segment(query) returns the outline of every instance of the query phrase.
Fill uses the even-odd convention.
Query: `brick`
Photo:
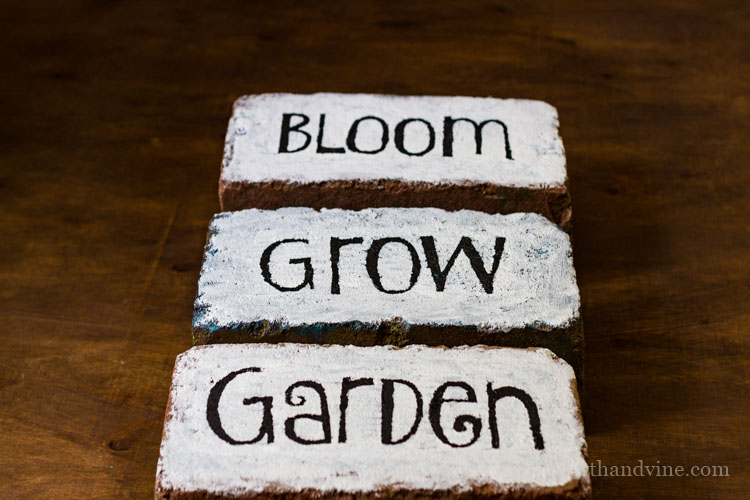
[[[585,440],[572,368],[546,349],[470,348],[316,346],[300,344],[237,344],[194,347],[177,358],[156,475],[156,499],[248,498],[274,496],[296,498],[356,495],[365,498],[400,496],[407,497],[585,498],[591,494]]]
[[[236,101],[228,129],[219,190],[221,209],[227,211],[249,208],[273,209],[285,206],[356,209],[375,207],[436,207],[450,210],[469,209],[492,213],[537,212],[566,229],[570,225],[571,209],[566,182],[565,152],[558,131],[558,118],[555,108],[541,101],[464,97],[393,96],[358,94],[262,94],[242,97]]]
[[[193,330],[194,344],[234,342],[300,342],[372,345],[382,344],[473,345],[478,344],[549,348],[581,372],[583,335],[579,314],[580,303],[568,234],[538,214],[494,215],[471,211],[448,212],[439,209],[387,208],[353,211],[289,207],[275,211],[253,210],[217,214],[211,223],[195,306]]]

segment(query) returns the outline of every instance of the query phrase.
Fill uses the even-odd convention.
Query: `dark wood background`
[[[593,478],[598,498],[742,498],[750,489],[748,467],[750,391],[750,207],[750,4],[741,1],[545,2],[346,2],[339,4],[277,0],[265,3],[237,2],[65,1],[4,0],[0,9],[0,316],[0,497],[59,498],[151,497],[164,411],[175,355],[190,347],[190,322],[207,223],[217,208],[217,182],[224,135],[233,100],[244,93],[325,91],[520,97],[547,100],[559,109],[574,206],[574,246],[587,338],[587,389],[584,412],[591,461],[611,465],[728,465],[731,477]]]

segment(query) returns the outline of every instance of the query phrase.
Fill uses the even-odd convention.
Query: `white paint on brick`
[[[259,321],[277,321],[287,326],[354,321],[374,323],[399,317],[409,324],[476,325],[481,328],[502,331],[530,326],[563,328],[578,318],[580,303],[568,234],[537,214],[494,215],[470,211],[451,212],[427,208],[391,208],[356,211],[298,208],[284,208],[274,211],[248,210],[218,214],[211,223],[211,234],[199,282],[194,327],[209,329]],[[387,294],[375,289],[365,266],[367,251],[374,238],[401,237],[413,244],[421,263],[421,271],[415,286],[404,294]],[[443,268],[463,236],[470,237],[482,257],[486,270],[491,268],[496,236],[506,239],[492,294],[486,294],[463,252],[449,274],[444,292],[437,292],[420,241],[420,236],[434,236],[440,264]],[[412,263],[407,248],[398,244],[388,244],[381,253],[378,267],[386,289],[402,289],[408,286]],[[289,288],[303,282],[303,264],[289,264],[290,259],[309,257],[314,270],[313,289],[308,287],[296,292],[280,292],[263,280],[260,264],[261,254],[273,242],[292,238],[308,239],[309,244],[293,243],[282,245],[271,255],[270,268],[274,281]],[[331,294],[330,237],[346,238],[363,237],[364,243],[342,247],[340,263],[340,295]]]
[[[344,180],[371,180],[384,179],[418,182],[456,184],[488,183],[519,187],[558,187],[564,185],[566,177],[565,154],[559,133],[556,108],[542,101],[465,97],[394,96],[386,95],[321,93],[310,95],[286,94],[265,94],[245,96],[236,101],[228,129],[221,177],[224,182],[254,182],[277,181],[305,183]],[[319,115],[326,114],[323,145],[346,148],[346,138],[353,121],[365,116],[378,116],[389,125],[389,140],[385,150],[376,154],[363,154],[347,150],[344,154],[316,154]],[[435,147],[423,156],[406,156],[394,146],[395,126],[406,118],[420,118],[430,122],[435,132]],[[484,128],[482,154],[477,156],[472,124],[462,122],[454,126],[453,157],[442,156],[443,120],[446,116],[471,119],[478,123],[492,118],[507,124],[512,160],[506,158],[502,129],[495,123]],[[311,119],[304,128],[313,138],[305,150],[294,153],[279,153],[279,147],[283,113],[303,113]],[[376,149],[381,143],[381,127],[372,120],[361,123],[357,136],[357,146],[361,149]],[[412,123],[405,128],[405,147],[414,152],[425,149],[428,143],[428,129],[422,124]],[[303,135],[291,134],[289,149],[303,146]]]
[[[582,452],[586,445],[575,394],[572,368],[545,349],[529,350],[479,347],[447,349],[412,346],[401,349],[386,347],[319,346],[295,344],[201,345],[179,356],[176,364],[157,473],[157,486],[167,490],[202,490],[233,495],[256,493],[268,488],[279,490],[312,489],[345,492],[369,491],[385,487],[470,490],[472,486],[490,485],[500,492],[512,487],[554,487],[578,480],[589,490],[588,467]],[[383,378],[405,379],[416,385],[424,399],[424,416],[413,438],[399,445],[382,445],[380,438],[380,394]],[[312,391],[302,392],[308,400],[304,406],[292,407],[283,401],[286,388],[300,379],[320,382],[328,395],[333,443],[303,446],[286,438],[283,421],[300,413],[320,413],[319,399]],[[236,440],[256,436],[261,416],[260,407],[243,405],[243,398],[272,396],[275,440],[269,444],[266,440],[250,445],[231,445],[217,437],[207,424],[206,409],[210,387],[231,372],[249,367],[262,368],[260,373],[243,373],[227,385],[219,404],[222,425]],[[449,439],[458,443],[470,440],[471,431],[455,432],[452,424],[458,415],[467,414],[481,418],[480,438],[468,448],[453,448],[438,440],[427,418],[429,402],[437,386],[448,381],[465,381],[476,391],[477,403],[444,403],[441,422]],[[500,448],[492,448],[488,421],[487,386],[490,381],[494,388],[512,386],[526,391],[538,407],[544,450],[535,449],[525,408],[516,399],[508,398],[496,403]],[[346,443],[338,443],[339,402],[342,377],[372,377],[375,385],[357,388],[350,393]],[[416,405],[408,405],[409,393],[395,391],[395,421],[407,428]],[[302,431],[320,435],[320,425],[312,425]],[[459,390],[444,396],[465,399],[465,393]]]

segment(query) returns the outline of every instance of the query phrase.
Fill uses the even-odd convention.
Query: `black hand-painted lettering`
[[[458,122],[464,122],[471,123],[474,127],[476,151],[477,155],[482,154],[482,128],[489,123],[495,123],[501,126],[503,130],[505,153],[506,159],[513,160],[509,141],[508,128],[502,121],[493,119],[483,121],[478,124],[473,120],[466,118],[459,118],[445,117],[443,125],[443,157],[453,157],[453,125]]]
[[[347,438],[346,416],[349,402],[349,392],[358,387],[374,385],[373,378],[365,378],[353,379],[349,377],[345,377],[342,381],[342,385],[340,399],[340,414],[339,429],[338,442],[342,443],[346,442]]]
[[[387,445],[391,445],[403,443],[415,434],[421,421],[423,414],[423,404],[421,394],[415,385],[409,381],[397,379],[383,379],[383,384],[381,392],[381,442]],[[399,439],[393,439],[394,392],[394,388],[397,383],[406,386],[413,392],[416,402],[416,409],[414,421],[409,431]]]
[[[418,118],[411,118],[400,121],[395,128],[395,135],[394,142],[397,149],[402,153],[411,156],[423,156],[434,148],[435,142],[435,132],[431,124],[426,120]],[[429,141],[427,147],[423,150],[419,152],[411,152],[406,149],[404,144],[405,136],[405,129],[408,124],[413,122],[420,122],[426,125],[429,135]]]
[[[279,146],[279,153],[292,153],[301,151],[307,148],[311,141],[311,135],[303,130],[302,127],[309,123],[310,119],[309,117],[303,114],[293,113],[284,113],[282,116],[282,122]],[[305,135],[305,141],[303,145],[297,149],[291,150],[288,149],[289,141],[289,136],[291,132],[299,133]],[[303,118],[300,122],[293,126],[291,124],[291,118],[294,116]]]
[[[363,243],[363,238],[358,237],[347,239],[341,239],[332,237],[330,241],[330,254],[332,270],[331,287],[331,294],[340,294],[339,275],[339,269],[340,251],[341,247],[352,244],[359,244]]]
[[[288,438],[300,444],[306,445],[331,443],[331,434],[330,417],[326,394],[322,385],[313,381],[299,381],[288,387],[285,394],[286,403],[291,406],[300,406],[304,405],[306,401],[303,395],[294,396],[294,390],[303,387],[314,390],[318,395],[320,402],[320,414],[315,414],[307,413],[288,418],[285,422],[285,433]],[[303,419],[320,422],[322,429],[323,437],[319,439],[308,439],[300,437],[297,432],[295,426],[297,421]]]
[[[303,264],[304,268],[304,280],[299,285],[292,287],[287,287],[280,285],[272,280],[270,269],[270,261],[271,255],[276,248],[283,244],[299,242],[307,244],[309,240],[303,239],[284,239],[276,242],[267,247],[262,254],[260,262],[261,274],[266,282],[278,290],[283,292],[298,291],[308,286],[314,290],[313,277],[313,269],[310,258],[297,258],[288,260],[290,264]]]
[[[416,250],[407,240],[400,238],[383,238],[374,240],[367,252],[366,263],[366,268],[371,280],[376,288],[380,291],[389,294],[398,294],[407,292],[415,286],[421,270],[421,263]],[[378,268],[379,257],[382,249],[387,243],[399,243],[405,246],[408,250],[410,254],[412,262],[412,267],[409,285],[407,288],[400,290],[386,290],[382,285],[381,278]]]
[[[207,402],[206,417],[210,428],[219,438],[228,443],[233,445],[254,444],[267,437],[267,443],[273,443],[274,439],[273,426],[273,420],[271,411],[273,402],[271,397],[259,397],[247,398],[242,401],[246,405],[250,405],[258,403],[263,404],[263,417],[258,434],[254,438],[247,440],[237,440],[228,435],[222,425],[219,410],[219,404],[222,395],[227,385],[235,378],[241,374],[250,372],[257,373],[262,370],[257,367],[251,367],[235,371],[230,373],[215,384],[210,391]]]
[[[324,134],[325,120],[325,114],[320,114],[319,121],[319,129],[317,139],[317,153],[339,153],[337,154],[345,153],[345,149],[342,147],[328,147],[323,145]]]
[[[458,432],[464,432],[468,430],[467,425],[471,425],[472,439],[466,443],[460,444],[451,442],[446,435],[441,425],[441,412],[443,404],[449,402],[454,402],[477,403],[477,398],[474,389],[468,384],[464,382],[446,382],[437,388],[430,402],[429,409],[429,420],[436,436],[444,443],[455,448],[461,448],[470,446],[479,439],[481,427],[481,419],[475,416],[469,415],[460,415],[456,417],[453,425],[453,429]],[[445,391],[451,387],[455,387],[463,389],[466,393],[466,399],[454,399],[444,398]]]
[[[497,419],[496,414],[496,403],[501,399],[507,397],[513,397],[519,400],[527,410],[530,426],[536,450],[544,450],[544,442],[540,427],[540,420],[536,404],[528,393],[515,387],[509,386],[501,387],[497,389],[493,389],[491,383],[487,383],[487,391],[489,402],[489,425],[491,433],[492,447],[499,448],[500,444]]]
[[[373,116],[365,116],[354,121],[351,126],[348,133],[346,142],[347,146],[350,151],[365,154],[377,154],[385,149],[389,140],[389,135],[388,126],[386,122],[380,118]],[[356,138],[359,124],[366,120],[375,120],[382,126],[381,144],[378,148],[371,150],[361,150],[356,144]]]
[[[504,249],[505,237],[495,237],[495,250],[491,272],[486,271],[481,257],[469,237],[462,237],[457,247],[449,259],[444,269],[441,269],[433,236],[424,236],[420,238],[425,253],[426,259],[438,292],[444,291],[447,277],[459,254],[463,251],[469,259],[470,264],[486,293],[492,295],[494,288],[494,279]]]

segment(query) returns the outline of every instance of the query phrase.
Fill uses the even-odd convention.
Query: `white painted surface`
[[[286,326],[354,321],[374,323],[399,317],[409,324],[476,325],[483,329],[500,330],[530,326],[565,327],[578,318],[580,303],[568,234],[537,214],[494,215],[470,211],[449,212],[430,208],[390,208],[356,211],[298,208],[284,208],[275,211],[249,210],[219,214],[213,219],[198,289],[194,327],[210,329],[259,321],[277,321]],[[421,263],[421,271],[413,288],[402,294],[385,294],[375,288],[365,267],[367,251],[374,238],[401,237],[413,244]],[[440,264],[443,269],[463,235],[470,237],[482,258],[485,269],[491,269],[496,236],[507,239],[495,277],[493,294],[486,293],[463,253],[459,255],[447,279],[444,292],[437,292],[420,241],[420,236],[434,236]],[[386,289],[405,289],[408,285],[413,263],[405,246],[390,243],[380,253],[379,272]],[[289,264],[290,259],[310,257],[314,272],[312,290],[309,286],[297,292],[281,292],[263,280],[260,264],[261,254],[273,242],[292,238],[306,239],[310,242],[281,245],[272,255],[269,268],[276,283],[290,287],[303,283],[303,264]],[[364,243],[341,248],[340,271],[340,295],[331,294],[330,237],[346,238],[363,237]]]
[[[579,480],[589,485],[588,470],[582,451],[586,444],[574,393],[573,370],[545,349],[473,348],[442,349],[413,346],[408,348],[255,344],[202,346],[191,349],[177,359],[156,481],[165,489],[196,490],[237,494],[261,491],[266,488],[299,490],[307,488],[347,492],[366,491],[384,487],[469,490],[472,486],[493,485],[499,492],[511,486],[552,487]],[[424,399],[424,417],[412,438],[400,445],[382,445],[380,435],[380,394],[383,378],[405,379],[417,386]],[[303,413],[320,413],[320,399],[311,391],[303,392],[308,402],[295,408],[285,403],[284,394],[288,386],[299,380],[318,381],[326,390],[333,438],[331,444],[301,445],[288,439],[283,429],[286,418]],[[262,410],[241,404],[244,398],[273,396],[275,441],[233,446],[218,438],[207,424],[206,409],[210,388],[230,372],[249,367],[260,367],[262,372],[241,374],[227,385],[219,404],[222,425],[236,440],[257,435]],[[478,403],[444,403],[440,422],[451,442],[469,441],[472,431],[461,433],[452,430],[455,417],[464,413],[481,418],[480,438],[468,448],[453,448],[438,440],[428,420],[428,405],[436,388],[446,381],[464,381],[475,389]],[[500,448],[492,448],[488,420],[487,382],[495,387],[512,386],[526,391],[537,405],[545,449],[535,449],[525,408],[513,397],[496,403]],[[338,443],[339,401],[342,377],[372,377],[375,384],[350,391],[346,443]],[[416,404],[410,404],[409,393],[395,390],[394,422],[408,429]],[[312,437],[321,436],[320,424],[303,429]],[[444,396],[462,399],[466,396],[460,389]]]
[[[432,97],[321,93],[310,95],[286,94],[264,94],[247,96],[237,99],[227,133],[221,179],[226,182],[260,182],[276,180],[301,183],[343,180],[365,180],[388,179],[412,182],[443,183],[491,183],[505,186],[528,187],[562,187],[566,178],[565,152],[558,131],[558,118],[555,108],[541,101],[466,97]],[[346,148],[346,139],[352,123],[359,118],[370,115],[382,118],[389,125],[389,141],[382,153],[364,154],[347,150],[344,154],[318,154],[315,150],[320,116],[326,114],[323,145]],[[394,142],[394,129],[399,122],[408,118],[421,118],[431,123],[435,133],[435,147],[423,156],[407,156],[398,151]],[[495,123],[484,128],[482,154],[477,156],[473,126],[462,121],[454,126],[453,157],[442,156],[443,120],[445,116],[471,119],[478,123],[492,118],[506,123],[513,160],[506,159],[502,129]],[[283,113],[303,113],[311,119],[304,128],[312,137],[310,145],[304,150],[296,153],[279,153]],[[356,142],[359,149],[376,149],[381,143],[381,127],[372,120],[361,123]],[[414,152],[425,149],[429,141],[427,127],[413,122],[405,128],[404,147]],[[292,134],[289,149],[303,146],[304,136]]]

